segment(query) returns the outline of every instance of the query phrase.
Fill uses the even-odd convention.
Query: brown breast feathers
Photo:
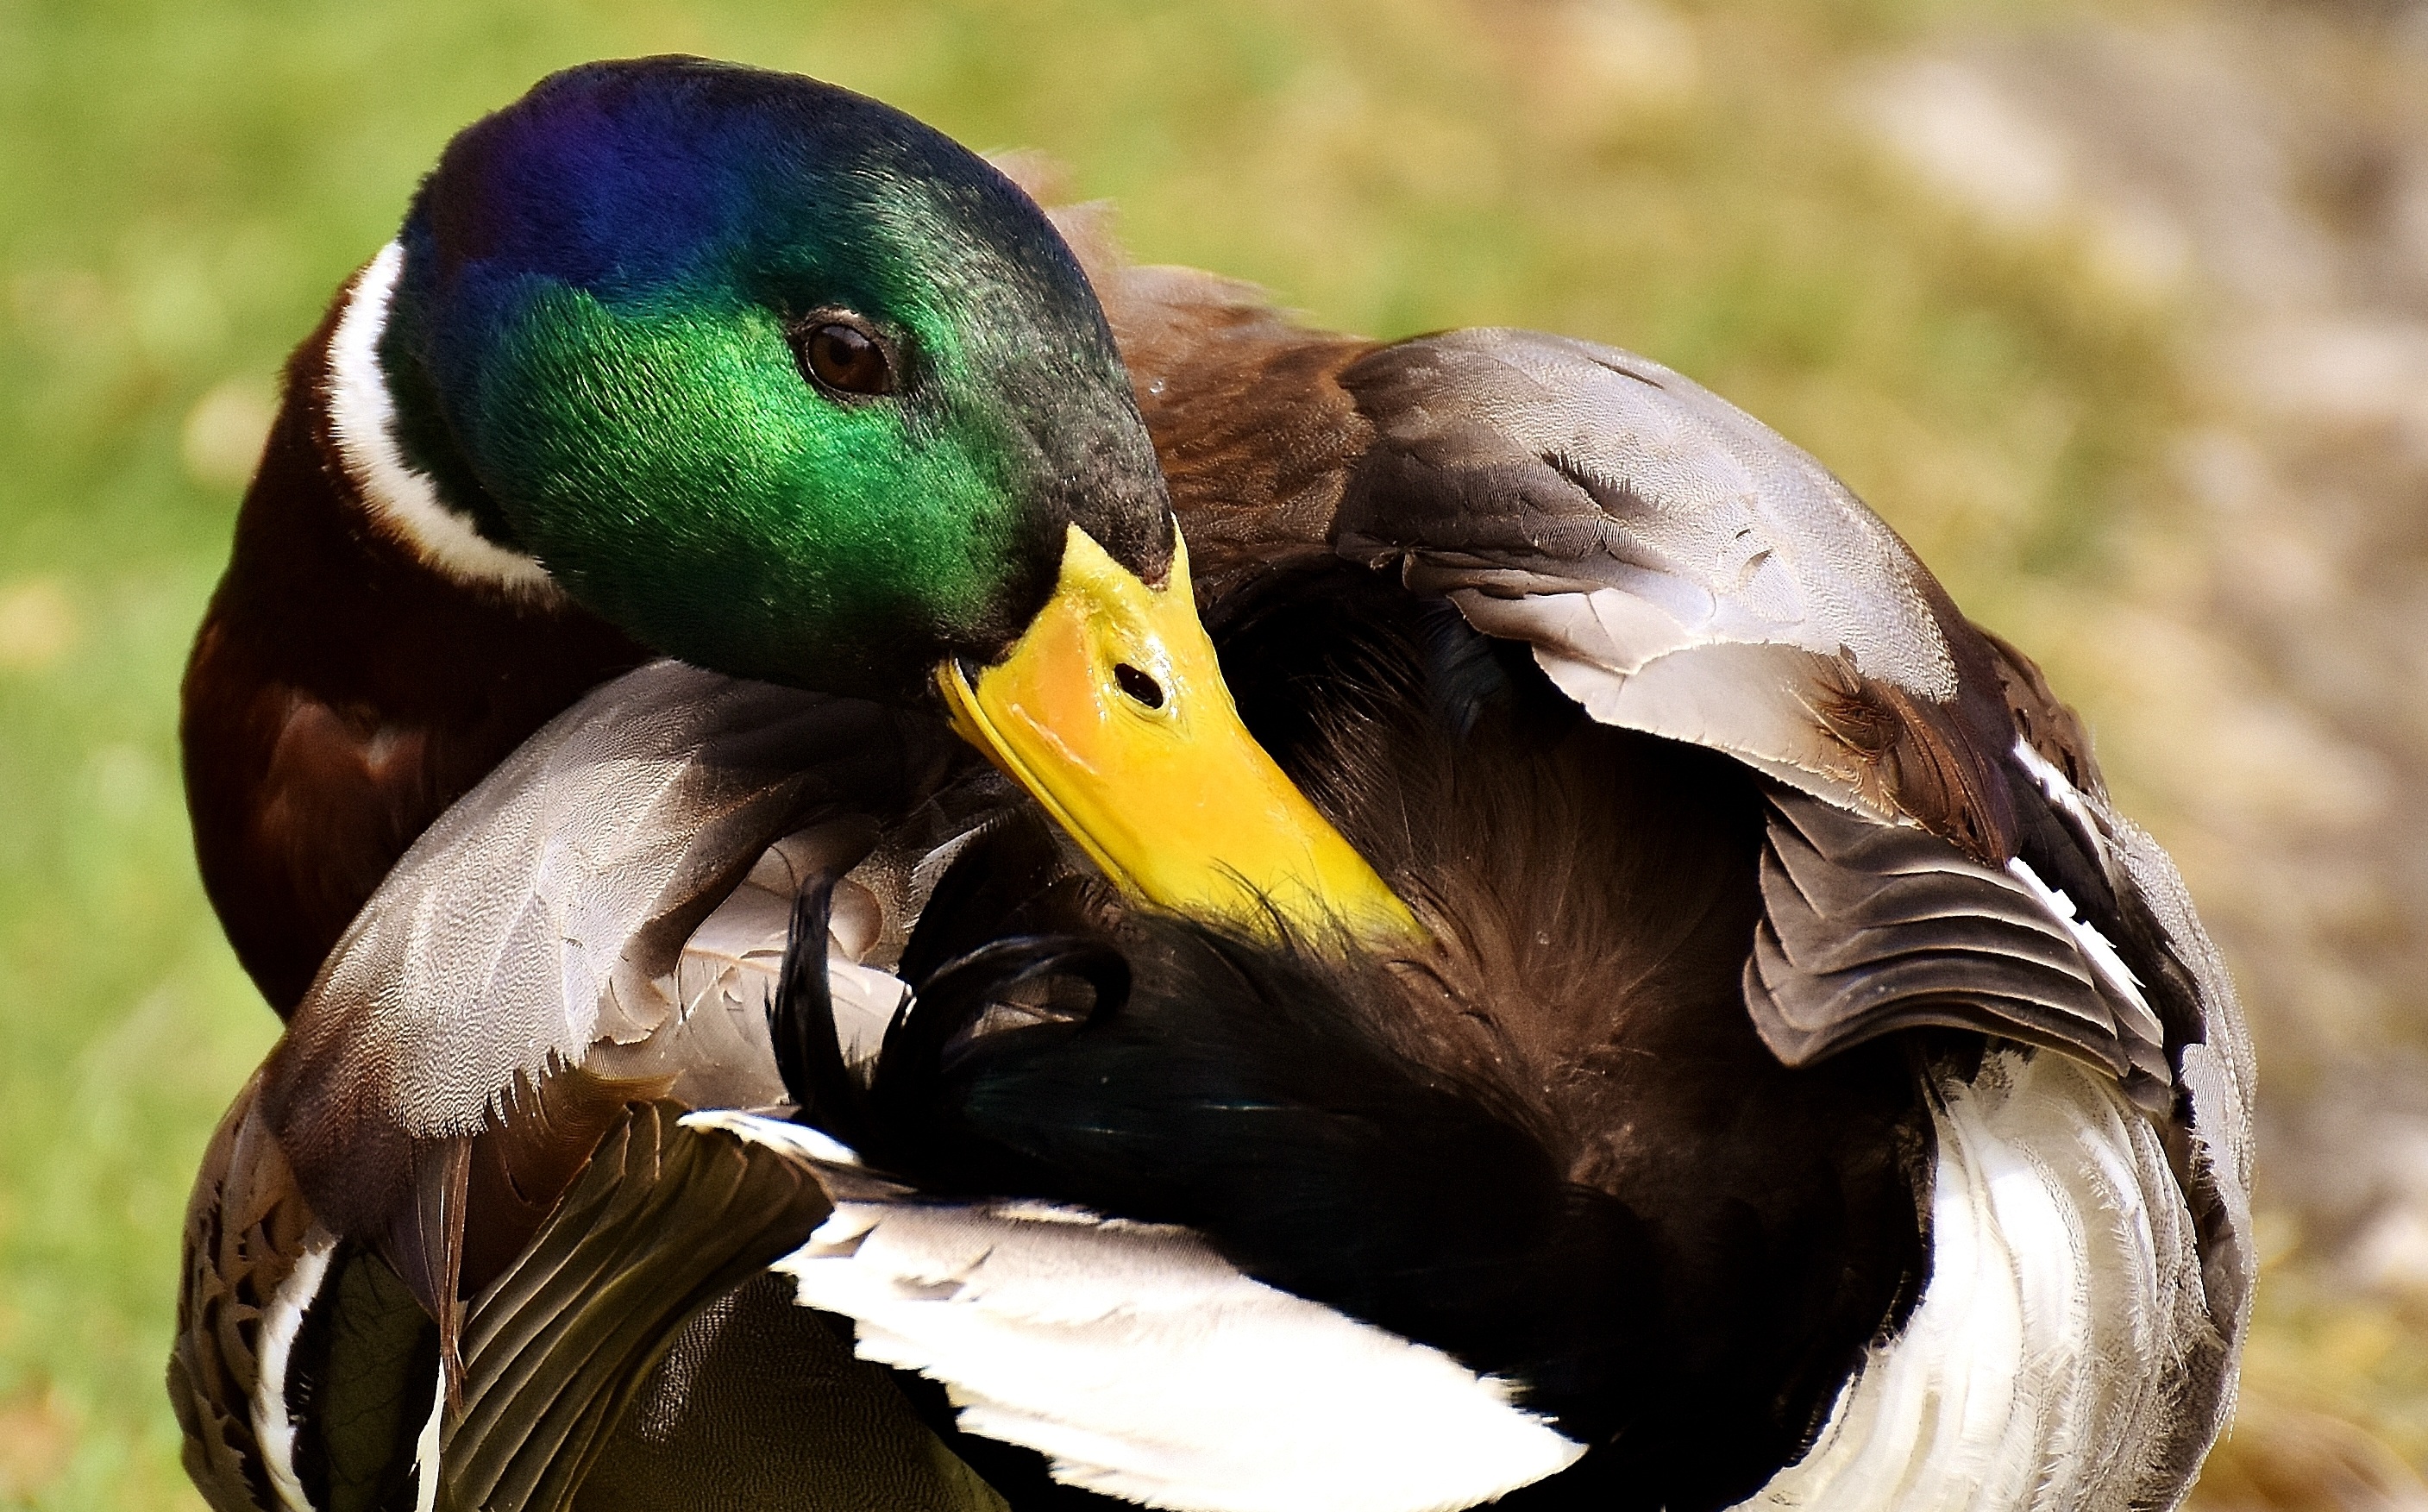
[[[322,391],[334,313],[290,360],[285,403],[238,520],[233,555],[198,635],[183,688],[181,731],[189,812],[203,880],[240,961],[283,1018],[302,996],[336,937],[394,862],[431,821],[524,738],[590,686],[640,662],[646,653],[602,622],[571,606],[526,603],[445,581],[371,524],[339,460]]]

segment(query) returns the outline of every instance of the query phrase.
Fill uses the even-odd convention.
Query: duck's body
[[[1893,535],[1802,453],[1674,373],[1623,353],[1520,332],[1461,332],[1386,346],[1295,328],[1236,285],[1090,257],[1187,539],[1200,598],[1249,729],[1423,921],[1424,940],[1277,942],[1137,913],[931,714],[649,667],[594,694],[494,770],[522,736],[640,655],[632,640],[548,587],[499,582],[380,518],[374,477],[296,413],[281,427],[189,686],[188,738],[206,878],[271,1000],[336,951],[205,1166],[173,1378],[196,1477],[218,1506],[461,1505],[720,1508],[1047,1505],[1083,1496],[1205,1508],[1517,1506],[2141,1507],[2178,1500],[2226,1410],[2248,1300],[2247,1067],[2233,995],[2157,847],[2109,812],[2078,726],[2022,657],[1970,627]],[[291,645],[279,574],[377,562],[401,585],[328,611],[353,631]],[[772,1042],[760,1014],[800,893],[831,899],[827,992],[797,973]],[[495,643],[483,692],[349,649],[416,644],[426,619]],[[789,1101],[829,1140],[746,1115],[679,1115]],[[446,1350],[461,1356],[461,1414],[430,1408]],[[327,1425],[335,1382],[382,1409]],[[290,403],[334,393],[307,351]],[[844,1357],[836,1317],[896,1376]],[[427,1423],[441,1469],[412,1469]]]

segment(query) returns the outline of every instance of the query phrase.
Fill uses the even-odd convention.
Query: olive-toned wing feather
[[[879,1505],[921,1512],[1001,1512],[1001,1500],[936,1439],[881,1369],[851,1359],[848,1344],[779,1288],[772,1341],[763,1296],[757,1332],[736,1327],[730,1292],[801,1243],[832,1208],[810,1163],[712,1127],[684,1127],[679,1104],[640,1102],[622,1110],[536,1233],[465,1311],[459,1403],[429,1441],[440,1365],[437,1332],[418,1298],[375,1253],[314,1223],[247,1089],[224,1123],[196,1191],[170,1391],[186,1436],[189,1470],[216,1512],[394,1512],[421,1504],[421,1457],[437,1449],[436,1506],[500,1512],[623,1509],[632,1512],[824,1512]],[[764,1438],[725,1456],[683,1452],[682,1437],[728,1427],[740,1417]],[[718,1353],[714,1383],[667,1378],[668,1355]],[[766,1403],[785,1403],[805,1421],[788,1424],[764,1416]]]
[[[1004,1501],[917,1417],[889,1371],[854,1356],[848,1329],[840,1321],[800,1307],[786,1277],[763,1273],[697,1314],[647,1380],[630,1412],[602,1450],[575,1502],[575,1512],[858,1512],[876,1506],[910,1512],[1004,1512]]]
[[[685,1127],[679,1104],[637,1104],[600,1144],[589,1166],[525,1252],[470,1306],[466,1322],[463,1409],[442,1438],[444,1504],[499,1512],[554,1512],[569,1506],[633,1505],[612,1483],[582,1492],[601,1456],[646,1460],[647,1439],[668,1433],[669,1416],[695,1411],[683,1390],[651,1413],[630,1413],[694,1315],[805,1241],[831,1208],[809,1165],[711,1127]],[[858,1438],[807,1434],[828,1457],[811,1459],[781,1437],[759,1447],[753,1465],[690,1462],[683,1501],[661,1504],[687,1508],[750,1504],[721,1480],[754,1486],[779,1466],[793,1481],[788,1507],[817,1510],[879,1505],[928,1512],[993,1512],[1000,1504],[942,1448],[880,1373],[865,1366],[836,1383]],[[779,1356],[759,1362],[763,1372],[783,1372],[794,1363]],[[869,1411],[864,1397],[892,1407]]]

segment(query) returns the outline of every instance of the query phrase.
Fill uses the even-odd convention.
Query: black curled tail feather
[[[956,1142],[963,1125],[947,1076],[958,1060],[981,1040],[1057,1040],[1119,1011],[1131,992],[1131,970],[1126,957],[1110,941],[1075,934],[1025,935],[994,941],[945,962],[914,983],[914,994],[887,1031],[869,1091],[870,1125],[862,1153],[972,1191],[986,1190],[985,1177],[976,1170],[960,1171],[954,1181]],[[1017,1028],[979,1034],[991,1011],[1015,1001],[1028,988],[1059,978],[1075,978],[1090,987],[1091,996],[1084,1016],[1075,1019],[1021,1006]]]
[[[1127,998],[1132,982],[1128,960],[1111,941],[1075,934],[1023,935],[989,943],[946,962],[915,982],[914,1007],[890,1026],[878,1069],[877,1093],[888,1102],[931,1095],[954,1038],[975,1027],[988,1009],[1028,984],[1058,977],[1075,977],[1091,988],[1092,999],[1085,1022],[1092,1022],[1118,1009]]]
[[[897,969],[902,978],[917,989],[954,961],[992,943],[1017,935],[1058,932],[1095,922],[1083,902],[1088,881],[1073,871],[1049,822],[1038,811],[1023,810],[1000,817],[968,840],[935,886],[904,947]]]
[[[869,1094],[844,1060],[829,986],[828,940],[835,877],[820,874],[795,897],[787,944],[776,992],[766,1008],[770,1040],[779,1075],[802,1119],[856,1146],[867,1136],[870,1125]]]

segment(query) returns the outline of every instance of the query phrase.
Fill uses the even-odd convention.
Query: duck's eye
[[[894,387],[894,367],[882,343],[869,332],[855,324],[830,320],[807,324],[795,339],[796,354],[804,371],[817,386],[838,393],[875,396],[892,393]]]
[[[1151,710],[1161,708],[1165,697],[1161,686],[1151,675],[1133,666],[1124,663],[1114,666],[1115,681],[1124,694],[1140,704]]]

